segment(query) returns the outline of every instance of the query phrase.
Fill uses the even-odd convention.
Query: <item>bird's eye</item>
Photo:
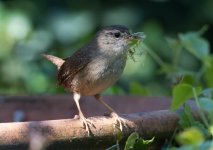
[[[116,32],[115,34],[114,32],[114,36],[117,38],[119,38],[121,36],[120,32]]]

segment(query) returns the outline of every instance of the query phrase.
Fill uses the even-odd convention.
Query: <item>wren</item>
[[[132,34],[131,34],[128,28],[124,26],[120,25],[113,25],[102,28],[96,35],[93,40],[83,47],[79,49],[71,56],[67,58],[63,59],[50,55],[43,54],[43,56],[57,66],[58,70],[57,81],[58,79],[58,84],[62,86],[69,91],[73,93],[74,100],[77,106],[79,113],[79,118],[82,120],[88,134],[90,134],[90,125],[94,125],[88,118],[87,120],[81,110],[79,103],[81,96],[94,96],[96,100],[103,104],[110,112],[112,116],[115,120],[115,124],[119,123],[118,124],[121,131],[124,124],[125,126],[125,119],[120,117],[112,108],[103,101],[100,95],[104,90],[114,84],[118,80],[122,73],[124,69],[126,63],[128,52],[131,42],[135,39],[137,40],[141,38],[137,36]]]

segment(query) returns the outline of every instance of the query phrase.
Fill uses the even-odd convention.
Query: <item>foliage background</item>
[[[113,1],[115,0],[101,1],[96,0],[90,1],[48,0],[44,1],[40,0],[35,1],[31,0],[0,0],[0,94],[5,95],[28,94],[43,94],[64,93],[64,90],[56,86],[56,68],[41,57],[41,53],[48,53],[62,57],[69,56],[77,49],[89,41],[93,37],[97,30],[103,26],[114,24],[122,24],[128,26],[134,32],[144,32],[147,36],[145,43],[148,48],[165,63],[161,65],[155,58],[148,54],[143,57],[137,57],[137,62],[128,61],[127,66],[121,79],[112,87],[105,91],[105,94],[127,94],[158,95],[170,95],[172,86],[179,78],[182,73],[191,77],[198,76],[204,62],[207,58],[210,65],[210,70],[208,70],[211,76],[213,63],[212,58],[206,57],[201,60],[188,51],[182,51],[177,55],[177,46],[181,44],[181,48],[185,49],[179,33],[185,33],[189,31],[199,31],[204,25],[208,25],[208,29],[201,35],[205,38],[195,37],[195,38],[204,42],[204,46],[201,50],[207,50],[206,56],[210,55],[210,49],[213,42],[213,0],[175,0]],[[210,76],[205,78],[200,78],[198,83],[205,87],[213,87],[213,82]],[[169,66],[170,70],[165,71],[165,66]],[[172,61],[178,56],[176,64]],[[196,81],[198,78],[192,78]]]

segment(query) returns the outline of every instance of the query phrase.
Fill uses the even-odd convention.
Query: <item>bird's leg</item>
[[[96,96],[95,94],[95,99],[105,106],[110,112],[112,117],[115,118],[115,124],[117,124],[118,122],[120,130],[122,131],[123,127],[123,125],[126,126],[126,120],[120,117],[110,106],[103,101],[100,95],[101,94],[97,94]]]
[[[88,137],[90,135],[90,131],[89,124],[93,125],[94,126],[92,122],[84,117],[84,115],[81,110],[79,103],[79,102],[81,95],[77,93],[74,93],[74,100],[77,106],[77,107],[79,114],[79,118],[83,121],[83,125],[85,126],[87,133],[88,131]]]

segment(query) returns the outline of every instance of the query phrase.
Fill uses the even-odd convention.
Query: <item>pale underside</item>
[[[117,59],[116,57],[110,59],[102,56],[100,56],[93,60],[89,63],[87,65],[84,69],[81,70],[76,74],[71,82],[71,91],[74,92],[78,93],[81,95],[89,95],[87,96],[99,94],[107,88],[112,85],[118,80],[122,73],[124,69],[126,63],[126,59],[125,55],[121,60],[121,58]]]

